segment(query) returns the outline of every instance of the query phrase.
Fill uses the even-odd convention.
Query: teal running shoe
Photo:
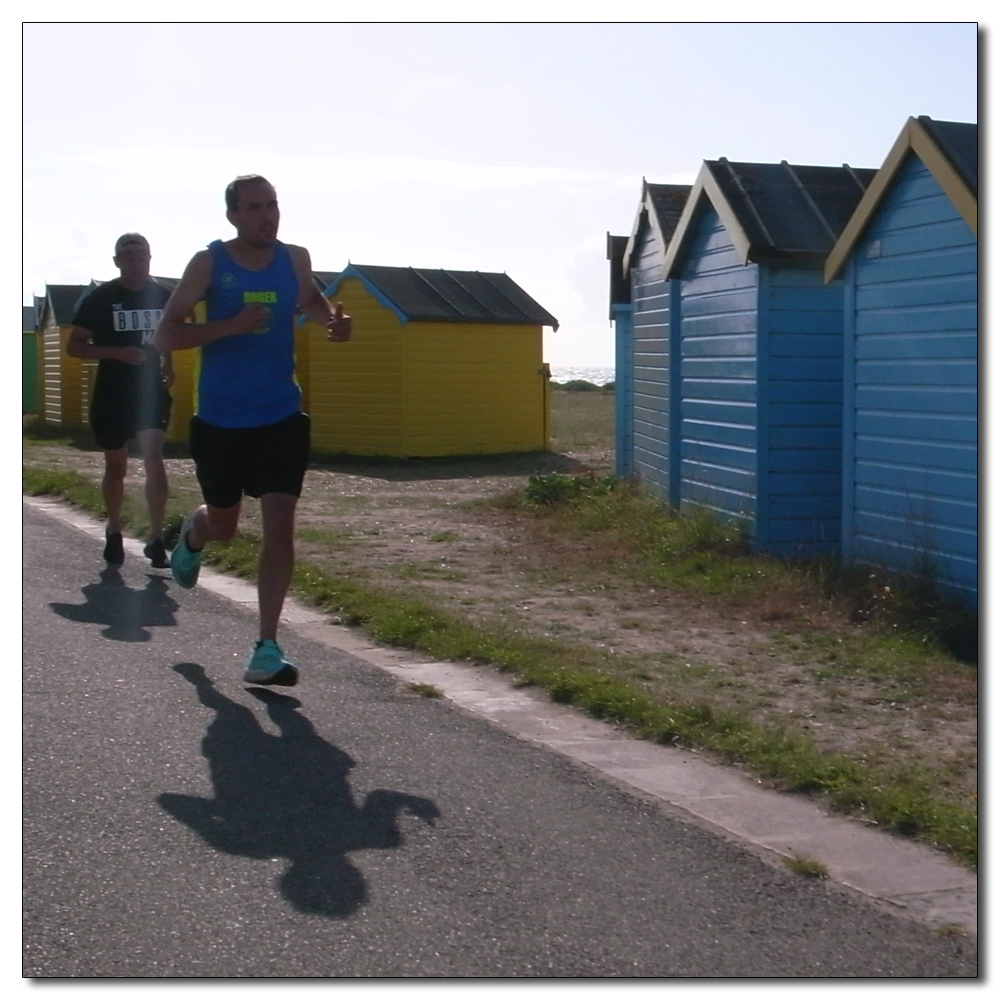
[[[170,566],[174,581],[184,589],[192,589],[197,582],[199,574],[202,554],[202,550],[194,551],[187,546],[187,537],[193,523],[194,513],[192,512],[185,517],[182,523],[177,544],[170,554]]]
[[[244,682],[256,684],[293,687],[298,683],[299,669],[286,660],[281,649],[274,640],[269,639],[257,642],[248,660],[243,677]]]

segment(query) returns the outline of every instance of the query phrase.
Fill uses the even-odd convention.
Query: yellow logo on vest
[[[263,304],[277,304],[278,298],[276,291],[243,291],[243,298],[244,304],[252,303]],[[268,308],[268,323],[261,327],[255,329],[252,333],[259,334],[264,334],[268,332],[270,328],[270,318],[273,312]]]

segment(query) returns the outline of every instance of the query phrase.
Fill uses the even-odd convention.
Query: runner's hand
[[[337,302],[334,309],[334,314],[327,323],[327,340],[333,342],[344,342],[350,339],[352,331],[352,318],[344,314],[343,303]]]
[[[146,360],[147,354],[145,350],[141,347],[135,346],[128,346],[117,349],[116,359],[124,363],[137,366],[142,364]]]
[[[271,317],[270,309],[262,303],[246,303],[236,316],[239,324],[239,333],[256,332],[269,326]]]

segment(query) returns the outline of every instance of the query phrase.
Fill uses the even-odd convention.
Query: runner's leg
[[[239,502],[230,507],[224,508],[214,507],[208,504],[202,504],[191,513],[191,523],[187,537],[187,543],[192,550],[200,550],[209,541],[227,541],[235,535],[238,525],[241,507]]]
[[[145,475],[144,491],[149,513],[149,540],[162,539],[164,518],[168,491],[168,485],[163,458],[164,432],[157,429],[146,429],[138,432],[137,437],[144,465]]]
[[[260,498],[263,527],[263,540],[258,567],[258,595],[260,619],[260,640],[275,639],[282,608],[291,581],[294,564],[294,525],[297,496],[281,493],[266,493]]]
[[[210,425],[196,417],[191,420],[189,437],[191,453],[205,502],[186,517],[190,521],[187,542],[191,549],[200,550],[208,541],[223,541],[233,537],[238,527],[243,489],[243,454],[246,448],[245,437],[239,432]]]
[[[122,529],[121,514],[124,495],[124,483],[128,462],[127,447],[115,449],[104,449],[105,464],[101,487],[107,516],[107,534],[120,533]]]

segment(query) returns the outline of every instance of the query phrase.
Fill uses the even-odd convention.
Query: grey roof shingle
[[[46,284],[45,296],[36,297],[39,324],[43,322],[45,316],[53,315],[57,326],[67,326],[71,324],[80,303],[85,294],[107,282],[104,280],[92,279],[88,285]],[[172,291],[180,280],[176,278],[157,276],[150,276],[157,282]]]
[[[346,278],[355,272],[377,289],[410,320],[440,322],[476,322],[497,324],[558,326],[558,321],[504,273],[364,265],[351,264],[341,276]]]
[[[66,326],[71,324],[79,302],[83,296],[95,283],[88,285],[46,284],[45,300],[46,304],[44,308],[54,316],[56,326]]]
[[[150,275],[152,280],[172,291],[179,282],[178,278]],[[113,279],[92,279],[90,288],[102,285]]]
[[[935,141],[942,152],[958,173],[971,192],[978,196],[978,124],[935,120],[921,115],[918,120],[927,132]]]
[[[645,189],[653,206],[660,229],[665,240],[669,242],[680,220],[684,207],[692,189],[692,185],[657,184],[645,182]]]
[[[821,263],[834,244],[877,171],[870,168],[794,165],[784,161],[778,164],[736,163],[721,159],[704,162],[749,241],[749,260],[756,261],[791,259]]]
[[[631,300],[631,283],[628,275],[624,272],[623,265],[624,256],[630,239],[628,236],[616,236],[609,233],[606,238],[607,258],[610,263],[610,277],[609,300],[610,306],[628,304]],[[613,312],[609,312],[609,318],[614,319]]]
[[[632,229],[622,253],[621,269],[624,276],[635,263],[635,256],[640,250],[640,238],[647,225],[655,232],[662,251],[665,252],[681,219],[692,189],[692,185],[654,184],[643,178],[642,194]]]
[[[339,272],[313,271],[313,277],[315,282],[321,291],[323,291],[336,281],[339,276]]]

